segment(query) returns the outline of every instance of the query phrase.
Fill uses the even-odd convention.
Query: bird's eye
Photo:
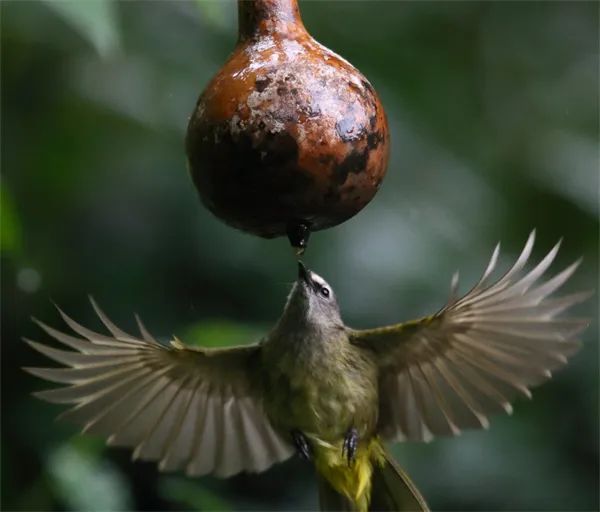
[[[326,298],[328,298],[330,295],[330,290],[326,287],[321,287],[320,290],[321,295]]]

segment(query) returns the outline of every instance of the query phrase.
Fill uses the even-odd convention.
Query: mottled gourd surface
[[[389,137],[386,116],[374,89],[362,74],[345,60],[315,41],[303,26],[295,0],[257,0],[253,2],[240,2],[239,13],[240,37],[235,51],[200,96],[189,123],[186,144],[190,172],[204,204],[217,216],[234,227],[264,237],[284,236],[292,224],[305,223],[314,231],[339,224],[359,212],[374,197],[386,172],[389,153]]]

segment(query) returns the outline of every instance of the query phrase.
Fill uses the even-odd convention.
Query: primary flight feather
[[[518,394],[530,397],[530,388],[545,381],[579,349],[578,337],[588,321],[560,314],[586,299],[590,293],[576,293],[557,297],[553,295],[577,269],[578,261],[550,278],[544,278],[560,247],[556,245],[532,270],[525,272],[536,236],[532,233],[516,263],[497,281],[490,279],[498,261],[499,246],[495,250],[481,280],[461,298],[456,297],[457,279],[453,279],[450,302],[436,314],[421,319],[370,330],[353,330],[343,323],[333,290],[323,279],[300,264],[298,276],[279,321],[260,343],[222,349],[206,349],[187,346],[175,338],[167,348],[154,339],[138,318],[139,336],[131,336],[114,325],[92,299],[92,305],[111,335],[104,335],[88,330],[58,310],[76,336],[66,334],[35,320],[46,333],[73,350],[61,350],[26,340],[36,350],[64,366],[57,368],[25,368],[34,375],[67,386],[35,394],[50,402],[74,405],[61,416],[83,426],[83,431],[108,437],[108,444],[131,447],[135,458],[159,461],[160,470],[183,470],[189,475],[214,474],[225,477],[242,471],[259,472],[297,452],[313,461],[319,476],[320,504],[326,510],[428,510],[423,497],[386,451],[381,441],[427,441],[438,435],[455,435],[468,428],[488,428],[491,413],[512,411],[511,403]]]

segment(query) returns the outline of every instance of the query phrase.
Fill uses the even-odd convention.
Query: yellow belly
[[[376,436],[359,444],[354,462],[349,465],[346,457],[342,453],[342,442],[333,444],[328,443],[312,438],[314,460],[317,471],[331,484],[334,489],[355,503],[358,510],[362,512],[368,509],[371,491],[371,478],[375,464],[380,465],[384,463],[384,450],[380,441]]]

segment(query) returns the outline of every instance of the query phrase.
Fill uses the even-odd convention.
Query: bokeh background
[[[28,319],[32,314],[55,326],[60,324],[52,299],[82,323],[98,327],[85,294],[92,293],[121,327],[132,328],[134,310],[163,341],[173,334],[190,343],[218,345],[255,340],[278,317],[297,267],[286,240],[263,240],[233,231],[202,209],[185,168],[183,140],[188,116],[201,90],[229,54],[236,40],[236,5],[231,1],[117,2],[108,0],[67,1],[2,1],[2,104],[1,252],[2,264],[2,510],[292,510],[316,508],[316,491],[310,466],[296,459],[258,475],[242,475],[226,481],[159,474],[152,463],[132,463],[126,450],[106,449],[100,439],[78,436],[71,426],[52,421],[61,408],[36,401],[29,393],[46,385],[21,371],[19,367],[46,363],[19,338],[47,339]],[[594,2],[304,2],[300,3],[306,25],[317,39],[352,62],[373,82],[386,107],[392,134],[392,160],[379,196],[363,212],[340,227],[314,235],[306,261],[336,287],[347,323],[359,328],[397,321],[436,311],[446,300],[451,273],[460,268],[464,290],[479,275],[497,240],[503,241],[504,265],[517,254],[532,227],[538,227],[537,257],[564,235],[556,270],[583,254],[583,266],[567,287],[570,291],[598,286],[598,3]],[[394,452],[436,510],[598,510],[598,295],[577,310],[592,319],[582,350],[556,378],[535,392],[533,401],[518,400],[513,417],[496,417],[489,432],[466,432],[461,438],[395,446]]]

